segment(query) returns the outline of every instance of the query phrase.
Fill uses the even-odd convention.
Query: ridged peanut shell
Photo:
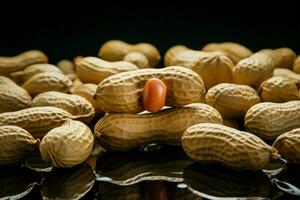
[[[184,51],[189,50],[190,50],[190,49],[183,45],[176,45],[168,49],[164,56],[164,65],[167,66],[172,66],[173,64],[173,58],[178,54]]]
[[[14,81],[7,77],[3,76],[0,75],[0,84],[5,84],[16,85],[16,83]]]
[[[13,125],[18,126],[26,130],[35,138],[41,138],[50,130],[61,125],[66,121],[71,118],[76,118],[69,113],[59,108],[53,107],[35,107],[31,108],[27,108],[19,111],[11,112],[0,113],[0,126],[7,125]]]
[[[126,55],[131,52],[139,52],[145,55],[149,61],[150,67],[156,67],[158,64],[160,60],[160,54],[157,48],[151,44],[147,43],[130,44],[119,40],[110,40],[103,44],[99,50],[98,56],[103,59],[110,61],[122,61],[125,56]]]
[[[76,119],[86,123],[90,123],[91,122],[93,118],[95,113],[94,109],[92,105],[89,101],[82,97],[78,95],[67,94],[59,92],[54,91],[50,91],[50,92],[41,93],[34,98],[32,102],[32,106],[34,107],[51,106],[63,109],[71,114],[76,117]]]
[[[288,69],[282,68],[275,68],[273,72],[273,76],[279,76],[287,78],[298,85],[300,85],[300,74],[298,74]]]
[[[250,56],[253,54],[251,50],[250,50],[246,47],[240,44],[231,42],[225,42],[221,43],[210,43],[206,45],[201,49],[206,52],[219,51],[223,52],[226,56],[230,58],[234,64],[236,64],[241,60]]]
[[[88,126],[83,123],[79,121],[70,120],[68,120],[62,125],[49,131],[42,140],[40,146],[40,150],[42,159],[47,162],[51,163],[52,166],[57,167],[72,167],[81,163],[85,161],[88,157],[92,151],[93,146],[94,142],[94,137],[92,132]]]
[[[224,118],[228,118],[232,119],[237,118],[244,118],[245,115],[248,109],[254,105],[260,102],[260,98],[255,90],[249,86],[245,85],[236,84],[228,83],[221,83],[209,89],[206,95],[206,103],[212,106],[217,109]]]
[[[32,151],[36,148],[37,148],[38,141],[33,138],[30,134],[30,133],[25,130],[24,129],[17,126],[6,125],[4,126],[0,126],[0,165],[8,165],[20,162],[28,153]]]
[[[297,128],[283,134],[278,137],[273,144],[273,146],[283,158],[291,162],[295,163],[300,164],[300,128]]]
[[[288,101],[299,100],[298,88],[297,87],[296,83],[292,81],[285,77],[277,76],[268,79],[262,83],[258,91],[258,92],[261,97],[262,101],[269,102],[281,103],[286,102]]]
[[[96,57],[86,57],[82,59],[77,67],[77,75],[80,80],[85,83],[92,83],[99,84],[101,81],[110,76],[122,72],[137,70],[138,68],[137,66],[129,62],[125,61],[109,62]]]
[[[23,86],[27,91],[30,95],[34,96],[40,93],[46,92],[49,91],[58,91],[68,93],[70,93],[73,84],[71,80],[66,76],[64,74],[52,72],[42,72],[44,73],[39,73],[34,75],[25,82]]]
[[[14,81],[15,81],[19,83],[23,83],[25,82],[34,75],[39,73],[46,72],[50,72],[61,73],[62,75],[62,71],[59,68],[54,65],[49,64],[45,64],[41,63],[43,64],[37,64],[31,65],[25,68],[24,70],[11,73],[10,75]]]
[[[300,54],[299,57],[298,55],[294,61],[293,66],[293,71],[298,74],[300,74]]]
[[[95,97],[101,110],[110,113],[114,112],[125,113],[137,113],[143,111],[142,96],[144,87],[147,81],[152,78],[158,78],[166,84],[167,88],[166,106],[179,106],[186,105],[191,103],[200,102],[202,96],[205,91],[203,81],[199,75],[191,70],[183,67],[175,66],[166,68],[160,69],[141,69],[134,71],[121,73],[111,76],[104,80],[98,85]]]
[[[0,113],[4,112],[8,112],[15,111],[27,108],[31,106],[31,102],[32,98],[31,97],[26,90],[16,84],[7,82],[9,83],[7,84],[1,84],[0,82]]]
[[[264,139],[275,139],[282,134],[296,128],[300,128],[300,100],[291,101],[284,103],[277,103],[265,102],[257,104],[250,108],[247,112],[245,116],[245,128],[250,132]]]
[[[126,54],[123,60],[129,62],[133,63],[134,64],[140,68],[148,68],[150,65],[148,60],[147,57],[143,54],[139,52],[131,52],[127,54]]]
[[[282,48],[278,48],[271,51],[267,51],[265,52],[271,54],[273,62],[275,66],[275,68],[287,68],[291,70],[293,69],[293,64],[296,57],[296,56],[295,52],[292,49],[284,47]]]
[[[46,63],[48,62],[48,58],[47,57],[43,52],[36,50],[29,50],[31,51],[27,51],[16,56],[10,57],[0,57],[0,75],[9,76],[10,74],[11,73],[17,71],[22,70],[26,67],[33,64],[40,63]]]
[[[214,108],[205,104],[199,104],[193,104],[183,107],[166,109],[156,113],[146,114],[109,114],[100,119],[95,126],[94,131],[96,137],[103,146],[108,149],[119,150],[125,150],[134,148],[146,144],[158,142],[159,143],[164,143],[174,145],[180,144],[180,140],[183,133],[187,128],[195,124],[206,122],[217,123],[222,124],[222,117]]]
[[[73,74],[77,73],[75,71],[75,67],[73,62],[69,60],[60,60],[57,64],[58,67],[63,73],[67,75],[69,74]]]
[[[182,137],[182,146],[187,155],[196,161],[204,161],[220,163],[232,168],[251,170],[262,170],[268,163],[271,160],[278,157],[275,150],[258,137],[250,133],[244,132],[219,124],[206,123],[202,123],[190,127],[185,131]]]

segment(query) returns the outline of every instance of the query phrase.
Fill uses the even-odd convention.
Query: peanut
[[[78,77],[82,82],[87,83],[92,83],[99,84],[101,81],[110,76],[118,73],[128,71],[137,70],[138,68],[137,66],[129,62],[124,61],[112,62],[108,62],[96,57],[87,57],[83,59],[82,59],[78,66],[77,67],[77,73]]]
[[[92,131],[86,125],[79,121],[75,121],[71,120],[68,120],[62,125],[49,131],[44,137],[41,142],[40,147],[41,156],[44,161],[50,162],[52,166],[57,167],[72,167],[85,161],[88,157],[92,151],[94,141],[94,137]]]
[[[35,138],[41,138],[50,130],[55,127],[59,126],[69,119],[74,119],[76,118],[69,113],[59,108],[53,107],[34,107],[32,108],[27,108],[19,111],[11,112],[0,113],[0,126],[9,125],[13,125],[18,126],[26,130]]]
[[[183,107],[166,109],[154,114],[108,114],[98,121],[94,128],[94,132],[100,143],[104,148],[116,150],[125,150],[134,148],[146,144],[158,142],[159,143],[165,143],[173,145],[177,145],[180,144],[180,140],[183,132],[190,126],[198,123],[207,122],[217,123],[222,124],[222,119],[217,110],[212,107],[205,104],[199,104],[193,104]]]
[[[231,119],[236,118],[244,118],[245,115],[248,109],[254,105],[260,102],[260,98],[255,90],[249,86],[229,83],[221,83],[209,89],[206,95],[206,103],[212,106],[218,110],[222,116],[222,117]]]
[[[140,43],[132,45],[122,41],[118,40],[110,40],[103,44],[100,49],[98,55],[99,57],[109,61],[122,61],[125,56],[126,55],[131,52],[139,52],[145,55],[147,58],[149,62],[150,67],[156,67],[158,64],[160,60],[160,54],[156,47],[151,44],[147,43]]]
[[[95,111],[95,113],[101,113],[102,111],[97,102],[93,97],[93,96],[96,92],[97,88],[97,86],[96,84],[88,83],[87,84],[83,84],[75,87],[73,89],[73,94],[75,94],[83,97],[89,101],[93,106]]]
[[[226,56],[221,53],[215,52],[209,52],[197,51],[189,49],[183,46],[177,46],[170,48],[167,52],[165,56],[165,66],[173,65],[177,65],[189,68],[199,74],[202,78],[206,89],[208,89],[215,85],[219,83],[225,82],[230,83],[232,82],[232,75],[234,66],[231,60]]]
[[[297,57],[294,61],[293,66],[293,71],[298,74],[300,74],[300,55],[298,56]]]
[[[139,52],[131,52],[127,54],[126,55],[123,60],[129,62],[133,63],[134,64],[140,68],[148,68],[149,66],[149,62],[146,56],[143,54]]]
[[[291,69],[293,68],[293,64],[296,57],[296,55],[294,51],[289,48],[280,48],[269,51],[268,50],[265,52],[271,54],[273,61],[275,64],[275,68],[286,68]]]
[[[300,127],[300,100],[296,101],[292,101],[284,103],[274,103],[266,102],[257,104],[250,108],[247,112],[245,118],[245,128],[250,132],[264,139],[276,139],[280,135],[295,128]]]
[[[37,147],[38,141],[33,138],[27,131],[19,127],[15,126],[11,126],[7,125],[8,126],[0,126],[0,165],[8,165],[13,164],[18,162],[25,157],[28,153],[28,152],[32,151]]]
[[[0,75],[9,76],[10,74],[11,73],[17,71],[22,70],[26,67],[33,64],[40,63],[47,63],[48,61],[48,59],[46,55],[40,51],[34,50],[30,50],[32,51],[27,51],[16,56],[10,57],[0,57]]]
[[[166,105],[173,106],[179,106],[200,101],[201,97],[205,90],[201,77],[196,73],[189,69],[177,66],[160,69],[141,69],[134,71],[120,73],[109,77],[100,83],[98,86],[95,97],[101,109],[105,112],[118,112],[137,113],[143,111],[142,96],[144,86],[147,81],[152,78],[157,78],[164,82],[167,86],[167,92]]]
[[[274,69],[273,74],[273,76],[278,76],[285,77],[292,81],[298,85],[300,85],[300,74],[298,74],[288,69],[280,68],[276,68],[278,69]]]
[[[40,73],[45,72],[49,72],[62,73],[62,71],[57,67],[53,65],[49,64],[33,64],[35,65],[31,65],[25,68],[24,70],[11,73],[10,75],[14,81],[15,81],[19,83],[23,83],[25,82],[34,75]]]
[[[37,94],[49,91],[57,91],[69,93],[71,92],[72,85],[73,85],[71,80],[66,76],[63,74],[51,72],[42,72],[44,73],[40,73],[36,74],[30,78],[25,82],[23,86],[27,91],[27,92],[33,96],[37,95]]]
[[[231,42],[225,42],[223,43],[210,43],[206,45],[202,48],[203,51],[208,52],[215,51],[219,51],[223,52],[226,56],[230,58],[234,64],[236,64],[241,60],[251,56],[253,54],[251,50],[250,50],[246,47],[240,44]]]
[[[66,75],[71,74],[75,74],[75,67],[73,62],[69,60],[60,60],[57,64],[58,68]]]
[[[82,97],[78,95],[72,95],[54,91],[52,91],[48,92],[42,93],[38,95],[33,99],[32,104],[33,107],[50,106],[60,108],[68,112],[74,116],[79,120],[86,123],[90,123],[92,120],[95,114],[94,109],[92,105],[89,101]]]
[[[31,97],[26,90],[16,84],[10,80],[6,82],[8,83],[0,83],[0,113],[5,112],[15,111],[26,108],[30,107],[31,103]]]
[[[202,123],[190,127],[185,131],[182,137],[182,146],[187,155],[197,161],[207,161],[220,163],[232,168],[252,170],[261,170],[271,160],[279,157],[275,149],[273,149],[262,140],[253,134],[236,130],[223,125],[208,123]]]
[[[262,83],[258,91],[261,97],[262,101],[269,102],[281,103],[294,100],[299,100],[299,97],[297,85],[286,77],[277,76],[268,79]]]
[[[283,134],[278,137],[273,144],[273,146],[279,153],[284,159],[286,159],[291,162],[295,163],[300,164],[300,128],[297,128]]]

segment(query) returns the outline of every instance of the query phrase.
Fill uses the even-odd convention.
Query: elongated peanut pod
[[[148,68],[150,65],[148,60],[146,56],[143,54],[139,52],[131,52],[127,54],[126,54],[123,60],[129,62],[133,63],[134,64],[140,68]]]
[[[179,145],[182,134],[189,126],[199,123],[206,122],[217,123],[222,124],[222,117],[214,108],[205,104],[198,104],[191,104],[184,107],[167,109],[153,114],[110,114],[105,116],[96,123],[94,130],[94,132],[100,143],[106,148],[116,150],[125,150],[134,148],[144,144],[149,144],[155,142]]]
[[[280,158],[275,149],[273,149],[262,140],[256,136],[250,133],[244,132],[219,124],[206,123],[202,123],[190,127],[185,131],[182,137],[182,145],[185,152],[193,159],[197,161],[210,161],[221,163],[232,168],[254,170],[262,170],[270,160]]]
[[[300,74],[300,56],[299,54],[295,60],[294,59],[293,67],[293,71],[298,74]]]
[[[275,68],[273,72],[273,76],[278,76],[287,78],[291,81],[297,84],[298,85],[300,85],[300,74],[298,74],[288,69],[282,68]]]

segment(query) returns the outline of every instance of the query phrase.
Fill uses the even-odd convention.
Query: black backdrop
[[[17,18],[13,15],[19,11],[11,10],[1,15],[0,38],[0,56],[11,56],[30,49],[40,49],[48,55],[52,64],[63,58],[71,59],[77,55],[96,55],[101,44],[110,39],[120,39],[131,43],[144,42],[150,42],[157,46],[162,54],[174,44],[183,44],[195,49],[199,49],[205,44],[211,42],[231,41],[238,42],[245,45],[254,51],[264,48],[273,48],[287,46],[300,54],[300,6],[299,1],[288,2],[284,1],[274,1],[263,4],[259,1],[227,2],[220,3],[215,1],[204,4],[201,0],[196,4],[183,1],[177,3],[171,2],[162,5],[148,1],[142,1],[133,4],[114,2],[109,4],[89,5],[79,2],[77,8],[63,8],[58,5],[52,6],[47,9],[35,9],[29,12],[19,12]]]

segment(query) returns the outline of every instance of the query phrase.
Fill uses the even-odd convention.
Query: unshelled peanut
[[[293,66],[293,71],[298,74],[300,74],[300,55],[298,56],[297,57],[294,61]]]
[[[69,60],[60,60],[57,64],[58,67],[63,73],[67,75],[69,74],[73,74],[77,73],[75,71],[75,67],[73,62]]]
[[[77,75],[80,80],[85,83],[92,83],[99,84],[101,81],[110,76],[122,72],[137,70],[138,68],[137,66],[129,62],[125,61],[109,62],[96,57],[86,57],[82,59],[77,67]]]
[[[244,122],[245,122],[245,128],[250,132],[264,139],[275,139],[282,134],[296,128],[300,128],[300,100],[291,101],[284,103],[276,103],[266,102],[257,104],[252,107],[247,111]]]
[[[221,163],[232,168],[252,170],[261,170],[267,165],[270,160],[280,158],[275,149],[273,149],[262,140],[256,136],[252,134],[234,129],[223,125],[210,123],[202,123],[190,127],[185,131],[182,137],[182,146],[187,155],[197,161],[204,161]]]
[[[134,64],[140,68],[148,68],[150,65],[148,60],[146,56],[143,54],[139,52],[131,52],[127,54],[126,55],[123,60],[129,62],[133,63]]]
[[[205,104],[196,103],[198,104],[193,104],[183,107],[166,109],[156,113],[148,114],[109,114],[100,119],[95,126],[94,131],[96,137],[104,148],[116,150],[125,150],[134,148],[143,145],[151,143],[165,143],[175,145],[180,144],[180,140],[183,132],[189,127],[198,123],[209,122],[222,124],[222,118],[218,111],[212,107]]]
[[[229,83],[221,83],[209,89],[206,95],[206,103],[214,107],[219,111],[223,118],[228,118],[232,119],[237,118],[244,118],[245,115],[248,109],[254,105],[260,102],[260,98],[255,90],[249,86]]]
[[[142,102],[142,96],[144,87],[147,81],[152,78],[158,78],[166,84],[167,88],[166,106],[180,106],[189,104],[199,102],[205,90],[203,82],[199,75],[191,70],[183,67],[174,66],[161,69],[141,69],[133,71],[120,73],[109,77],[101,82],[98,86],[95,97],[101,110],[111,113],[116,112],[138,113],[144,110]]]
[[[85,161],[88,157],[92,151],[93,146],[94,142],[94,137],[92,132],[88,126],[83,123],[79,121],[74,121],[70,119],[60,126],[49,131],[42,140],[40,146],[41,158],[55,167],[72,167]]]
[[[278,76],[285,77],[292,81],[298,85],[300,85],[300,74],[298,74],[288,69],[280,68],[276,68],[278,69],[274,69],[273,74],[273,76]]]
[[[158,64],[160,60],[160,54],[156,47],[151,44],[147,43],[129,44],[125,42],[118,40],[110,40],[103,44],[100,49],[98,55],[99,57],[109,61],[119,61],[123,60],[126,55],[131,52],[139,52],[145,55],[147,58],[149,62],[150,67],[156,67]]]

